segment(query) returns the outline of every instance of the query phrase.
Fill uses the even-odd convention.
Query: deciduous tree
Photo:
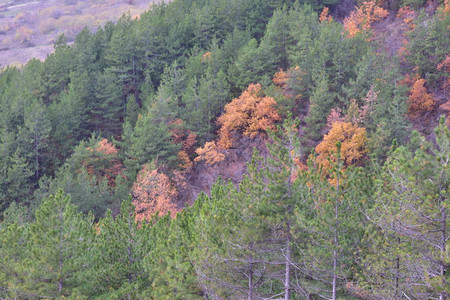
[[[316,148],[317,156],[316,161],[324,167],[324,171],[330,169],[332,162],[342,160],[345,165],[348,166],[352,164],[357,164],[362,162],[362,159],[367,152],[366,143],[366,132],[365,128],[359,128],[358,126],[348,122],[334,122],[331,129],[328,134],[325,135],[323,140]],[[340,150],[338,155],[338,142]]]
[[[218,122],[221,127],[219,133],[219,138],[218,145],[223,148],[227,149],[233,146],[234,136],[236,134],[241,134],[249,136],[253,138],[259,134],[264,132],[270,129],[274,129],[274,123],[280,119],[280,117],[276,108],[276,103],[274,99],[270,97],[263,97],[261,94],[261,84],[252,84],[243,92],[240,97],[236,98],[230,103],[225,106],[225,112],[219,117]]]
[[[428,93],[426,87],[423,85],[427,82],[423,79],[417,79],[414,83],[411,89],[408,101],[409,102],[408,113],[410,117],[415,118],[422,116],[425,113],[434,110],[435,102],[432,95]]]
[[[388,16],[389,12],[386,10],[378,6],[377,5],[375,0],[363,2],[361,6],[357,9],[351,12],[350,16],[347,17],[344,21],[344,28],[348,37],[353,37],[358,33],[366,31],[370,29],[372,23]]]
[[[171,216],[175,217],[176,213],[180,211],[180,209],[177,204],[178,192],[174,184],[168,176],[150,164],[146,164],[138,174],[136,182],[133,185],[132,191],[133,195],[133,202],[136,208],[136,221],[143,222],[150,220],[153,216],[158,215],[162,216],[170,212]]]

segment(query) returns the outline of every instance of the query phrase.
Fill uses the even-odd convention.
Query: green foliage
[[[383,294],[386,290],[394,296],[405,294],[414,297],[441,297],[449,292],[445,266],[449,259],[447,235],[449,230],[448,217],[448,206],[449,170],[448,166],[450,146],[449,133],[442,117],[439,125],[436,129],[436,144],[430,144],[422,140],[421,147],[413,152],[404,146],[398,148],[389,156],[377,185],[377,191],[375,195],[375,206],[370,212],[370,219],[376,227],[368,227],[367,232],[368,243],[370,248],[363,262],[364,266],[365,277],[374,294]],[[374,236],[378,232],[378,236],[369,244],[370,236]],[[386,274],[390,274],[389,280],[385,280]]]
[[[29,227],[29,244],[27,248],[30,252],[25,261],[29,263],[28,277],[24,286],[24,292],[33,295],[38,295],[42,297],[54,297],[69,296],[74,288],[80,284],[77,275],[83,268],[83,263],[80,259],[84,252],[88,250],[91,244],[93,233],[90,222],[90,218],[86,218],[80,213],[78,213],[76,207],[70,203],[70,196],[66,196],[60,189],[55,195],[50,197],[44,201],[40,208],[35,213],[35,220]]]
[[[0,70],[0,293],[2,299],[60,298],[85,299],[207,299],[305,298],[350,299],[350,293],[361,297],[400,298],[446,298],[448,279],[448,131],[442,120],[435,133],[423,138],[406,120],[408,89],[399,83],[405,67],[417,67],[421,77],[427,80],[429,90],[439,95],[446,68],[435,69],[448,53],[448,16],[440,10],[433,17],[419,16],[410,34],[405,64],[379,50],[383,47],[363,35],[347,38],[339,21],[319,22],[317,12],[337,1],[215,0],[176,0],[155,5],[137,21],[125,14],[116,24],[110,22],[93,33],[83,30],[69,47],[63,35],[56,41],[55,52],[44,61],[33,60],[20,69],[9,67]],[[252,139],[262,153],[255,153],[238,186],[220,181],[172,219],[168,216],[137,224],[133,199],[128,196],[137,174],[144,164],[157,164],[170,178],[181,200],[189,199],[210,183],[217,172],[232,173],[245,157],[246,138],[235,148],[220,153],[230,160],[211,167],[199,163],[180,171],[179,149],[192,160],[195,152],[174,131],[195,133],[200,144],[214,140],[218,119],[227,104],[251,83],[261,83],[263,94],[275,96],[280,113],[287,117],[267,139]],[[306,166],[306,156],[326,132],[327,117],[335,107],[352,116],[339,115],[335,118],[348,119],[367,133],[371,159],[364,168],[344,167],[342,161],[332,162],[326,175],[314,162],[314,153]],[[243,174],[232,174],[233,181]],[[278,71],[274,86],[270,82]]]
[[[99,75],[97,79],[96,97],[91,112],[91,117],[94,128],[94,132],[100,133],[107,138],[116,137],[120,136],[121,122],[123,121],[126,104],[123,99],[121,84],[118,84],[118,78],[112,71],[105,71],[105,73]]]
[[[237,59],[235,63],[231,68],[229,72],[230,76],[230,80],[233,84],[233,85],[242,90],[246,88],[251,83],[268,83],[275,72],[276,64],[270,60],[271,54],[267,48],[259,47],[256,39],[251,39],[248,44],[239,51]]]
[[[157,160],[160,165],[164,165],[166,164],[171,167],[175,166],[179,145],[175,144],[171,141],[171,135],[168,127],[164,122],[159,120],[155,112],[151,112],[141,116],[136,123],[134,130],[129,140],[129,144],[125,152],[127,157],[125,163],[130,179],[134,178],[136,175],[138,170],[146,163]]]
[[[229,85],[226,80],[226,74],[221,70],[216,74],[211,74],[211,72],[207,72],[206,75],[199,80],[194,79],[190,81],[183,96],[184,108],[186,113],[180,116],[185,121],[187,128],[196,133],[200,144],[212,139],[214,132],[216,119],[222,111],[224,106],[231,97],[229,90]]]
[[[448,53],[448,51],[450,36],[448,29],[450,25],[450,16],[448,13],[440,12],[436,13],[432,18],[428,18],[423,10],[418,18],[414,21],[416,25],[414,29],[409,33],[409,42],[407,46],[408,53],[407,58],[412,67],[418,67],[419,75],[427,81],[429,85],[433,86],[437,84],[439,79],[446,76],[444,68],[441,70],[436,70],[439,63],[443,61]]]
[[[120,214],[113,218],[110,210],[95,226],[97,231],[91,251],[85,254],[84,258],[89,264],[82,274],[83,284],[80,290],[82,294],[91,298],[93,297],[123,299],[136,298],[149,284],[148,275],[143,268],[142,261],[152,246],[153,239],[149,235],[149,231],[144,224],[142,228],[135,221],[134,207],[130,198],[128,200],[124,200],[120,210]]]

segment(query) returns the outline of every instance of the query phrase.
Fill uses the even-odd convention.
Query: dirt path
[[[17,5],[11,6],[7,6],[7,10],[11,9],[20,8],[18,7],[23,7],[34,4],[38,4],[41,2],[34,1],[36,2],[31,2]]]

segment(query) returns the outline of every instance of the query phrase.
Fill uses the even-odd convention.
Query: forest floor
[[[128,13],[133,17],[138,17],[143,12],[149,9],[150,5],[161,0],[96,0],[92,1],[86,0],[0,0],[0,66],[13,65],[22,65],[32,58],[43,59],[53,51],[53,43],[58,35],[64,34],[70,43],[85,26],[92,31],[103,25],[108,21],[116,21],[123,13]]]

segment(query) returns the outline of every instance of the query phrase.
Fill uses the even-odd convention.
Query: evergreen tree
[[[450,145],[448,129],[445,125],[443,116],[436,130],[436,144],[429,144],[423,140],[420,148],[413,152],[404,147],[399,147],[389,157],[379,182],[376,197],[376,205],[369,216],[380,233],[385,246],[393,255],[384,257],[385,251],[373,252],[367,262],[377,260],[372,269],[368,264],[365,270],[375,293],[390,287],[396,287],[392,294],[418,298],[436,297],[440,299],[444,299],[449,296],[447,266],[449,260],[448,251],[448,200],[447,193],[449,185],[449,170],[448,166]],[[380,279],[391,273],[396,276],[390,281]]]
[[[179,145],[175,144],[171,141],[171,135],[167,126],[163,121],[159,121],[155,113],[152,112],[148,114],[141,116],[136,123],[133,133],[130,137],[130,144],[125,152],[127,157],[124,163],[129,173],[129,179],[135,178],[138,170],[146,163],[157,160],[160,165],[174,166],[177,158],[177,154],[179,149]]]
[[[344,170],[344,162],[340,158],[340,142],[337,146],[337,158],[328,171],[326,179],[322,174],[322,167],[309,170],[304,180],[308,188],[302,194],[302,201],[306,203],[305,208],[296,210],[296,228],[301,236],[303,236],[302,242],[299,246],[299,251],[302,255],[298,265],[307,279],[303,286],[310,294],[329,299],[338,299],[345,294],[343,287],[345,283],[344,279],[349,281],[355,271],[353,249],[357,248],[362,237],[362,217],[358,212],[358,203],[364,194],[359,185],[355,184],[362,175],[357,170],[349,169]]]
[[[26,288],[29,278],[29,263],[30,265],[29,254],[30,249],[28,245],[29,237],[29,231],[27,226],[16,223],[12,223],[5,226],[0,226],[0,234],[2,238],[0,240],[0,257],[2,257],[2,262],[0,265],[0,296],[5,299],[34,298],[41,296],[38,291],[28,290]]]
[[[16,152],[3,166],[0,164],[3,167],[0,178],[0,185],[1,189],[0,196],[0,211],[8,206],[13,202],[29,203],[30,201],[34,181],[33,178],[34,173],[23,156]]]
[[[123,121],[126,104],[123,99],[121,87],[117,82],[117,78],[115,74],[109,71],[105,71],[105,73],[99,75],[97,79],[96,95],[95,103],[92,108],[91,116],[95,131],[99,133],[101,132],[103,136],[107,138],[120,136],[121,126]]]
[[[70,296],[74,288],[81,284],[77,276],[84,266],[84,264],[81,258],[84,252],[87,252],[91,246],[93,231],[91,226],[92,218],[86,218],[80,213],[78,213],[76,207],[70,203],[70,196],[66,196],[61,189],[53,196],[51,196],[43,202],[41,206],[35,213],[35,220],[30,226],[30,238],[28,246],[30,253],[28,257],[29,261],[28,277],[26,283],[25,292],[42,297],[57,297]]]
[[[147,225],[143,224],[139,225],[135,220],[134,207],[130,198],[127,200],[123,201],[120,211],[120,214],[113,218],[111,211],[108,211],[105,218],[101,219],[96,226],[97,233],[95,237],[93,246],[91,251],[84,256],[89,265],[82,275],[83,283],[81,290],[83,294],[89,297],[124,299],[137,299],[142,291],[149,286],[148,275],[143,268],[143,259],[152,247],[153,241],[149,234],[149,229]]]
[[[46,113],[45,109],[39,101],[33,101],[29,107],[25,108],[24,123],[29,138],[30,148],[32,149],[30,152],[30,160],[34,166],[34,170],[37,181],[41,175],[40,171],[45,169],[48,158],[47,154],[48,152],[48,141],[50,137],[51,125]]]

